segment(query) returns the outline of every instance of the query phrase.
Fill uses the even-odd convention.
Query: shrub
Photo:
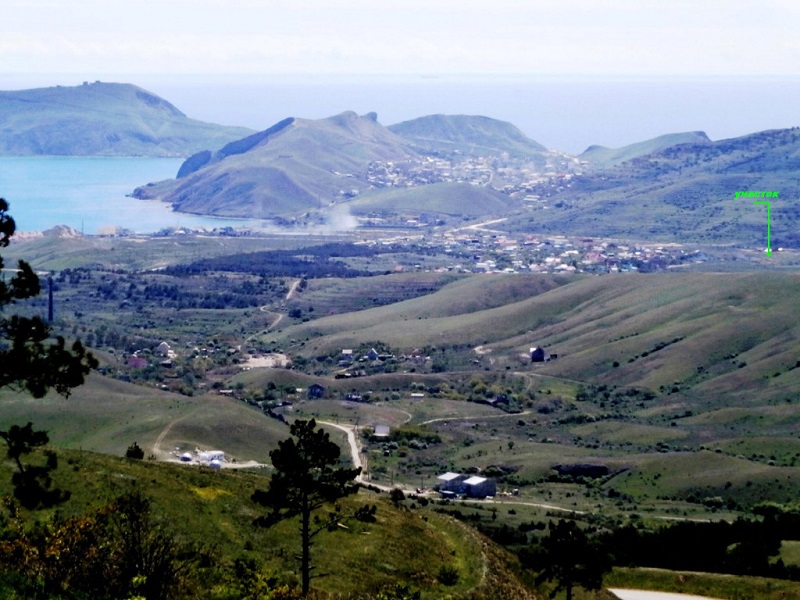
[[[136,459],[140,460],[144,458],[144,452],[142,448],[138,444],[135,440],[132,445],[127,448],[125,456],[130,459]]]
[[[458,569],[454,567],[449,565],[443,565],[439,570],[437,577],[438,581],[444,585],[448,586],[452,586],[457,584],[459,579],[459,574]]]

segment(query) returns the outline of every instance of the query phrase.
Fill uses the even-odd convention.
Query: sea
[[[262,130],[287,117],[319,119],[350,110],[360,113],[377,112],[380,124],[388,125],[430,114],[482,115],[513,123],[529,137],[551,149],[577,155],[593,144],[616,148],[669,133],[703,131],[714,141],[766,130],[800,126],[800,77],[751,77],[633,77],[397,75],[257,75],[247,76],[153,75],[89,77],[85,79],[133,83],[163,97],[192,119]],[[6,198],[20,230],[41,230],[63,223],[90,235],[117,226],[148,234],[167,227],[253,226],[252,222],[202,217],[173,212],[169,205],[127,197],[137,186],[175,176],[181,161],[176,159],[106,158],[0,158],[0,197]],[[61,75],[26,77],[0,74],[0,90],[82,84],[80,76]]]
[[[229,226],[238,227],[254,225],[250,220],[213,218],[174,212],[169,204],[153,200],[139,200],[129,196],[135,188],[145,184],[175,177],[183,159],[146,158],[23,157],[0,157],[0,194],[9,204],[9,213],[14,219],[18,231],[43,231],[59,225],[67,225],[87,235],[111,233],[120,227],[138,233],[155,233],[166,228],[183,227],[197,229]]]

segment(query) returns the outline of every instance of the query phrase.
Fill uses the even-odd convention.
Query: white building
[[[485,478],[477,476],[473,476],[463,481],[463,486],[467,495],[474,498],[483,498],[496,495],[496,482],[492,479]]]
[[[457,473],[448,472],[437,477],[439,491],[444,491],[456,493],[463,493],[463,483],[465,479],[465,476]]]

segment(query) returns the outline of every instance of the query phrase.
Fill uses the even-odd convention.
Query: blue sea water
[[[0,157],[0,196],[6,199],[19,231],[42,231],[58,225],[67,225],[87,234],[98,234],[110,227],[123,227],[139,233],[153,233],[167,227],[202,227],[241,226],[249,223],[243,220],[219,219],[173,212],[168,204],[156,201],[142,201],[127,196],[137,187],[152,182],[174,177],[181,163],[181,159],[53,157]]]

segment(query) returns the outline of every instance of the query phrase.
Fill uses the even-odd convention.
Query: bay
[[[141,201],[127,196],[138,186],[174,177],[183,159],[142,158],[32,157],[0,157],[0,196],[7,200],[18,231],[43,231],[59,225],[66,225],[86,234],[105,234],[115,227],[121,227],[139,233],[153,233],[169,227],[210,228],[228,226],[236,227],[254,225],[254,221],[208,217],[174,212],[169,204],[157,201]]]

